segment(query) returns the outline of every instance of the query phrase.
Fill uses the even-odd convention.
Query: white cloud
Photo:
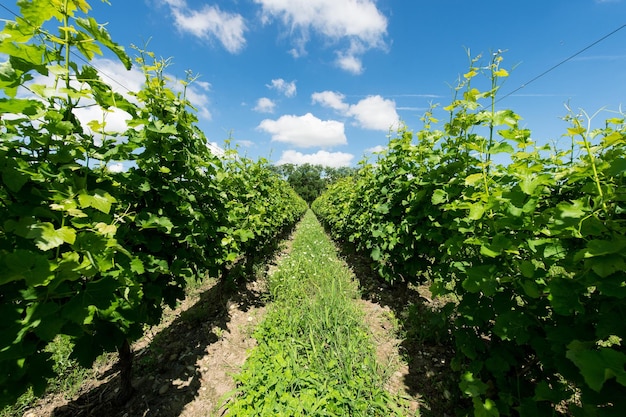
[[[277,165],[288,164],[301,165],[305,164],[320,165],[336,168],[347,166],[349,166],[354,158],[354,155],[341,152],[337,152],[319,151],[313,154],[304,154],[300,152],[292,150],[287,150],[282,153],[280,160],[276,163]]]
[[[369,96],[352,105],[345,102],[345,96],[341,93],[329,91],[325,91],[312,94],[312,101],[333,109],[345,116],[353,117],[356,121],[358,126],[365,129],[387,131],[398,127],[400,119],[396,109],[396,105],[393,100],[385,99],[379,95]]]
[[[197,110],[199,119],[212,120],[212,115],[209,109],[210,100],[207,94],[210,90],[211,86],[210,83],[198,81],[197,80],[187,85],[185,93],[187,99]],[[182,91],[183,86],[180,84],[171,87],[175,91]]]
[[[296,85],[295,81],[287,82],[284,79],[281,78],[277,79],[273,79],[270,84],[267,85],[268,88],[277,90],[279,92],[290,98],[295,96],[297,92]]]
[[[337,64],[340,68],[346,71],[356,75],[363,73],[363,69],[362,60],[358,57],[352,54],[345,54],[340,52],[338,53]]]
[[[276,120],[264,119],[257,128],[272,135],[272,141],[282,142],[290,144],[294,146],[305,148],[310,147],[329,147],[347,144],[343,123],[331,120],[321,120],[310,113],[301,116],[285,115]]]
[[[106,59],[95,58],[91,63],[95,66],[101,74],[103,81],[110,85],[113,90],[123,95],[128,99],[136,103],[137,101],[135,97],[129,94],[130,91],[137,92],[141,90],[145,82],[145,76],[141,70],[133,68],[129,71],[119,62]],[[209,108],[210,104],[210,100],[207,93],[211,91],[211,84],[204,81],[196,80],[186,86],[186,97],[189,101],[197,110],[199,118],[211,120],[212,116]],[[167,86],[177,92],[183,92],[183,86],[179,83],[173,83]],[[170,74],[164,76],[170,79],[175,79],[176,77]],[[107,115],[107,119],[111,119],[112,115]]]
[[[263,8],[263,21],[267,23],[273,18],[281,21],[289,29],[290,33],[299,33],[294,42],[296,47],[290,52],[295,56],[305,55],[304,49],[309,38],[309,33],[314,32],[335,42],[348,40],[349,47],[339,48],[337,64],[342,69],[357,74],[363,71],[359,56],[371,48],[385,48],[384,36],[387,32],[387,19],[377,8],[374,0],[253,0]]]
[[[246,43],[244,34],[247,29],[244,19],[240,14],[226,12],[221,10],[218,6],[212,5],[206,5],[198,10],[192,10],[184,0],[164,0],[165,3],[169,5],[177,28],[182,32],[187,32],[200,39],[206,40],[217,39],[223,46],[227,50],[232,53],[240,52],[244,47]]]
[[[314,104],[318,103],[325,107],[329,107],[340,112],[344,113],[349,110],[349,105],[344,102],[346,96],[341,93],[330,91],[323,91],[323,92],[312,93],[312,103]]]
[[[100,74],[102,81],[110,86],[114,92],[121,94],[128,100],[137,104],[137,98],[129,93],[140,91],[145,80],[144,74],[138,69],[127,70],[122,63],[108,59],[96,58],[91,63]],[[127,122],[132,116],[125,111],[115,108],[106,110],[97,105],[93,99],[82,99],[79,107],[75,109],[74,113],[85,131],[92,133],[97,144],[101,143],[101,135],[97,132],[93,132],[87,123],[94,121],[100,123],[104,123],[104,128],[98,129],[99,133],[103,130],[109,133],[121,133],[127,130]],[[43,85],[52,90],[55,83],[55,77],[51,72],[48,76],[36,75],[29,85]],[[21,88],[19,92],[20,97],[36,98],[30,89]],[[79,90],[85,87],[74,79],[71,83],[73,88]],[[58,91],[54,93],[61,95]]]
[[[236,142],[237,144],[247,148],[253,147],[255,143],[249,140],[237,140]]]
[[[141,70],[134,68],[127,70],[122,63],[108,59],[100,58],[95,58],[91,63],[100,74],[102,80],[112,88],[112,90],[122,95],[131,102],[138,104],[138,99],[130,92],[138,92],[143,88],[145,81],[145,75]],[[127,121],[132,117],[127,113],[119,109],[106,110],[96,105],[94,101],[83,99],[80,106],[75,111],[76,116],[85,130],[95,135],[96,142],[100,140],[98,132],[92,132],[87,123],[94,121],[105,124],[104,130],[111,133],[121,133],[127,130]],[[211,120],[211,114],[208,108],[210,103],[207,93],[211,86],[208,82],[195,81],[186,87],[187,98],[196,109],[200,118]],[[51,73],[49,76],[37,75],[31,83],[49,86],[54,85],[54,77]],[[172,83],[167,86],[177,92],[182,92],[183,86],[179,83]],[[23,89],[19,95],[26,97],[32,97],[32,92]],[[77,81],[72,81],[72,86],[78,90],[82,87]],[[176,79],[171,74],[165,74],[165,78]]]
[[[207,142],[207,148],[215,155],[219,157],[223,157],[226,153],[224,149],[216,142]]]
[[[368,148],[364,151],[367,153],[377,153],[385,151],[387,149],[386,147],[381,145],[378,145],[371,148]]]
[[[371,96],[359,101],[356,105],[351,105],[348,114],[356,118],[360,126],[366,129],[387,131],[399,126],[399,117],[396,111],[396,106],[394,101],[385,99],[378,95]]]
[[[145,82],[145,76],[141,70],[134,68],[127,70],[121,62],[103,58],[95,58],[91,63],[99,72],[103,81],[111,86],[114,91],[123,95],[130,100],[136,102],[135,96],[128,95],[129,91],[137,92],[141,89]]]
[[[88,123],[94,121],[105,124],[104,129],[105,132],[114,133],[121,133],[127,130],[127,121],[131,120],[131,115],[119,109],[105,110],[96,105],[86,107],[82,107],[74,110],[74,113],[85,131],[92,132],[88,125]],[[98,135],[98,144],[99,142],[99,131],[92,134]]]
[[[276,105],[271,99],[264,97],[257,100],[257,103],[253,110],[262,113],[273,113]]]
[[[115,173],[122,172],[124,169],[124,167],[122,163],[112,163],[114,164],[107,165],[107,169],[111,172]]]

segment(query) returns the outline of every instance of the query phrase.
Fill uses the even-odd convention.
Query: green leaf
[[[529,278],[533,278],[536,269],[534,264],[530,261],[526,260],[524,260],[520,263],[519,267],[520,271],[524,277]]]
[[[483,179],[483,174],[481,173],[476,173],[470,175],[465,178],[465,185],[472,186]]]
[[[20,0],[18,3],[21,14],[28,24],[36,28],[42,25],[46,21],[52,18],[56,18],[57,20],[62,21],[63,16],[59,10],[54,7],[50,7],[50,2],[40,0],[28,1]]]
[[[132,62],[130,58],[126,53],[123,47],[113,41],[108,32],[103,25],[99,25],[95,19],[90,17],[88,18],[77,18],[76,23],[88,32],[96,40],[113,52],[118,57],[128,71],[132,66]]]
[[[36,245],[40,250],[45,251],[58,247],[65,243],[73,244],[76,238],[76,233],[74,229],[65,226],[58,229],[55,229],[51,223],[46,222],[44,223],[38,223],[31,226],[27,236],[26,237],[34,240]]]
[[[478,378],[477,380],[471,372],[467,372],[462,375],[462,379],[459,386],[463,394],[469,397],[475,398],[486,393],[488,386]]]
[[[379,261],[381,258],[381,251],[380,247],[376,246],[373,248],[372,249],[370,255],[371,259],[375,261]]]
[[[14,192],[18,192],[28,181],[29,177],[20,172],[16,167],[12,167],[2,172],[2,178],[4,183],[10,191]]]
[[[586,215],[585,206],[584,202],[580,200],[576,200],[571,203],[565,202],[558,203],[556,207],[557,211],[560,218],[581,218]]]
[[[91,207],[96,209],[106,214],[110,212],[112,204],[118,201],[111,195],[108,192],[100,190],[95,190],[93,195],[89,194],[85,191],[81,192],[78,196],[79,203],[81,208]]]
[[[148,219],[144,220],[140,220],[139,224],[142,229],[148,229],[153,228],[164,231],[170,233],[174,226],[170,219],[164,216],[160,216],[150,213]]]
[[[145,271],[143,263],[139,258],[133,258],[130,265],[131,267],[131,271],[138,274],[143,274]]]
[[[84,289],[74,296],[63,306],[62,313],[64,317],[78,324],[89,324],[97,313],[97,309],[104,310],[110,307],[114,303],[118,296],[116,292],[120,285],[113,277],[105,277],[98,280],[90,281],[87,283]]]
[[[448,196],[447,192],[441,189],[436,189],[433,193],[432,199],[431,200],[434,205],[439,205],[447,201]]]
[[[485,245],[481,245],[480,249],[480,253],[485,256],[492,258],[493,258],[497,257],[502,252],[495,250],[494,250],[489,246]]]
[[[529,328],[532,323],[522,311],[514,310],[503,311],[497,315],[493,329],[493,333],[503,340],[514,341],[518,344],[525,344],[529,339]]]
[[[520,282],[525,294],[532,298],[537,299],[541,297],[542,293],[537,282],[530,280],[524,280]]]
[[[500,414],[496,405],[494,401],[490,399],[485,399],[484,403],[478,398],[473,398],[474,412],[474,417],[499,417]]]
[[[606,172],[609,176],[622,176],[626,174],[626,158],[620,157],[610,160],[610,164]]]
[[[478,265],[466,269],[466,278],[462,283],[462,288],[471,293],[476,293],[483,292],[486,296],[490,296],[494,294],[498,284],[495,278],[495,274],[497,270],[496,265]]]
[[[608,255],[606,256],[598,257],[590,260],[592,269],[598,276],[602,278],[606,278],[615,273],[620,272],[626,271],[626,263],[621,255]],[[615,296],[617,294],[611,294]]]
[[[626,386],[626,355],[611,348],[604,348],[594,349],[593,344],[581,342],[576,340],[567,345],[567,349],[566,357],[572,361],[578,367],[588,386],[596,392],[600,392],[605,382],[614,377],[621,386]]]
[[[597,239],[588,241],[585,248],[581,250],[576,254],[574,259],[577,261],[585,258],[589,258],[618,253],[623,253],[624,248],[626,248],[626,238],[620,238],[622,239],[604,240]]]
[[[0,114],[23,114],[29,116],[34,115],[41,111],[43,107],[41,102],[37,100],[28,99],[12,98],[8,99],[4,98],[0,98]]]
[[[532,195],[539,186],[543,185],[547,185],[552,184],[553,180],[552,176],[546,174],[542,175],[527,174],[523,177],[519,184],[520,187],[523,192],[528,195]]]
[[[480,203],[474,203],[470,205],[469,210],[468,219],[471,220],[478,220],[482,217],[485,212],[486,208],[484,204]]]
[[[581,289],[572,279],[553,277],[548,284],[549,293],[548,298],[556,314],[568,316],[578,312],[581,313],[584,309],[578,295],[581,294]]]
[[[7,269],[0,276],[0,285],[8,282],[22,279],[26,281],[28,286],[34,286],[44,284],[54,277],[51,271],[51,266],[46,256],[41,254],[25,250],[19,249],[9,253],[3,259]]]
[[[620,132],[615,131],[608,135],[603,138],[602,139],[602,146],[606,148],[607,148],[614,145],[618,143],[626,143],[626,136]]]
[[[505,153],[512,154],[516,151],[514,149],[509,143],[505,142],[499,142],[495,144],[489,149],[488,148],[488,153],[491,154]]]

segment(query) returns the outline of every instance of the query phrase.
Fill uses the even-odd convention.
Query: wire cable
[[[497,103],[519,91],[527,86],[533,82],[541,78],[555,69],[559,67],[584,52],[601,42],[618,32],[626,27],[626,24],[623,25],[585,47],[572,55],[553,66],[531,79],[514,90],[503,96],[498,99],[495,103]]]

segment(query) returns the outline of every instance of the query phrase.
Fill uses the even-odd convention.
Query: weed
[[[270,293],[274,302],[269,308],[265,319],[254,333],[259,343],[236,378],[239,386],[228,407],[231,415],[305,415],[372,416],[406,415],[405,410],[400,411],[399,401],[384,390],[383,374],[375,360],[375,351],[363,321],[363,312],[357,307],[358,290],[349,270],[336,256],[336,250],[310,210],[296,230],[292,251],[269,278]]]

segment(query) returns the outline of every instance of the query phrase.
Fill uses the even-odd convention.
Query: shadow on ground
[[[444,311],[444,303],[438,300],[433,300],[427,285],[411,285],[403,282],[392,285],[387,284],[372,267],[371,260],[362,254],[357,253],[351,243],[337,243],[343,257],[350,266],[359,282],[362,298],[391,309],[398,321],[401,341],[400,352],[409,366],[408,373],[404,379],[405,391],[420,403],[420,416],[455,416],[456,399],[460,398],[458,387],[458,377],[450,368],[450,363],[454,355],[454,348],[447,331],[448,318]]]
[[[148,345],[134,353],[133,379],[134,395],[129,401],[121,405],[116,402],[116,397],[119,386],[119,370],[117,364],[98,378],[103,382],[74,400],[54,410],[54,417],[120,417],[147,416],[172,417],[180,415],[184,407],[196,397],[201,386],[201,373],[197,363],[206,353],[209,346],[219,340],[219,332],[228,330],[229,316],[229,307],[236,302],[239,309],[243,311],[264,305],[264,294],[247,286],[245,279],[240,279],[235,282],[231,280],[220,280],[215,285],[201,293],[198,301],[175,318],[171,324],[154,335]]]

